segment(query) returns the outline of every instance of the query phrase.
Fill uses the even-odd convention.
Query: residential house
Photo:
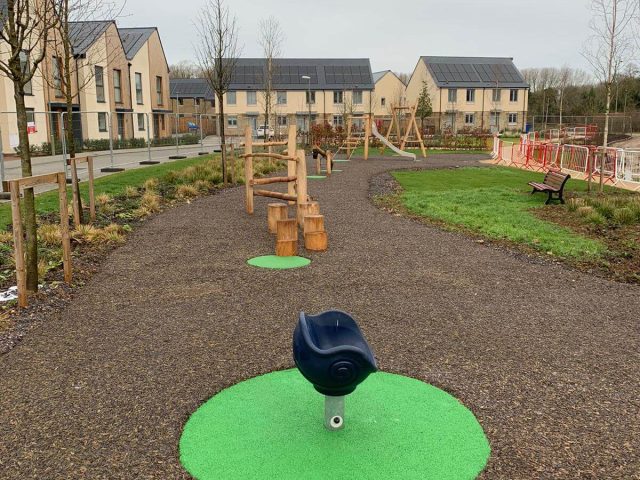
[[[392,114],[391,105],[401,105],[405,103],[406,99],[406,86],[398,76],[390,70],[381,71],[372,73],[375,86],[373,100],[375,105],[374,110],[375,117],[386,117]]]
[[[454,132],[469,131],[524,131],[528,106],[529,86],[514,64],[512,58],[492,57],[454,57],[422,56],[419,60],[410,79],[406,92],[408,104],[416,104],[425,82],[431,100],[436,130],[449,130]]]

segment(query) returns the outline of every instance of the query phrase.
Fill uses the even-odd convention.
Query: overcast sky
[[[568,65],[589,69],[579,51],[588,34],[588,24],[590,19],[589,0],[538,0],[534,2],[517,0],[267,0],[225,0],[238,19],[240,40],[245,57],[262,57],[258,40],[259,20],[276,14],[285,33],[283,57],[370,57],[373,71],[391,69],[395,71],[411,73],[420,55],[483,56],[498,56],[513,57],[518,68]],[[124,17],[118,20],[120,26],[158,26],[169,64],[194,59],[193,45],[197,40],[193,24],[204,1],[200,0],[127,0]]]

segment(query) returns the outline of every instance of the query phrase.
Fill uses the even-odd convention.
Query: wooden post
[[[72,183],[72,194],[73,214],[74,224],[77,228],[81,223],[81,217],[79,197],[79,185],[77,170],[77,165],[76,158],[71,158],[69,163],[71,167]]]
[[[66,188],[66,180],[64,172],[59,172],[58,177],[59,205],[60,211],[60,220],[63,256],[64,279],[66,283],[71,283],[72,278],[71,255],[69,228],[69,223]]]
[[[323,156],[319,153],[316,153],[316,175],[321,175],[321,156]]]
[[[308,215],[315,215],[320,214],[320,207],[319,202],[315,201],[310,201],[312,202],[307,202],[299,203],[297,207],[297,216],[296,214],[297,221],[302,229],[304,222],[304,217]]]
[[[364,160],[368,160],[369,150],[369,141],[371,133],[371,126],[370,121],[371,123],[372,119],[370,115],[365,115],[365,128],[364,151]]]
[[[348,125],[347,126],[347,157],[350,158],[351,156],[351,133],[352,129],[351,122],[351,118],[349,115],[347,118]]]
[[[231,144],[229,144],[231,156],[230,155],[231,163],[231,180],[234,185],[236,182],[236,161],[235,150],[235,146],[232,142]]]
[[[297,139],[296,138],[296,124],[290,124],[288,131],[287,154],[292,157],[296,156]],[[296,176],[299,169],[296,165],[297,162],[288,161],[287,170],[288,168],[288,176]],[[296,185],[292,183],[288,183],[288,193],[291,195],[296,195]],[[305,175],[304,180],[306,183],[306,164],[305,167]],[[305,160],[303,155],[302,163],[304,164],[306,160]],[[291,205],[295,202],[290,202]],[[298,176],[298,179],[302,178]]]
[[[328,247],[328,238],[324,226],[324,217],[321,215],[308,215],[304,217],[304,234],[305,248],[314,251],[325,251]]]
[[[277,231],[277,220],[283,220],[288,219],[288,204],[284,203],[269,203],[268,206],[268,229],[270,233],[275,234]]]
[[[297,252],[298,233],[295,219],[277,220],[276,241],[276,256],[295,256]]]
[[[327,150],[326,151],[326,159],[325,157],[326,165],[327,175],[331,176],[332,172],[332,169],[333,155],[331,151]]]
[[[91,222],[95,222],[96,218],[95,197],[94,182],[93,157],[88,155],[87,160],[88,169],[89,187],[88,185],[89,193],[90,217]]]
[[[19,183],[15,181],[9,182],[11,203],[13,231],[14,243],[14,253],[16,269],[16,277],[18,293],[18,303],[20,307],[27,307],[26,276],[24,254],[23,238],[22,221],[20,207],[20,188]]]
[[[245,129],[245,152],[248,156],[245,157],[245,200],[247,213],[252,214],[254,213],[253,171],[253,158],[250,154],[252,153],[252,142],[251,129],[248,125]]]
[[[307,201],[308,192],[307,187],[307,175],[305,151],[301,149],[296,152],[298,162],[289,162],[289,164],[293,163],[296,168],[293,175],[296,175],[297,179],[294,186],[297,197],[297,204],[299,204]],[[291,182],[289,185],[293,185]]]

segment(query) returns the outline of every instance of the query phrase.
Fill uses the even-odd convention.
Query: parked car
[[[275,134],[273,129],[268,125],[262,125],[257,128],[257,137],[260,138],[265,138],[265,131],[267,135],[267,139],[271,139],[273,138]]]

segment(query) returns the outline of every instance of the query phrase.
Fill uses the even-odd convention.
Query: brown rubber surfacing
[[[632,478],[640,471],[639,336],[640,287],[618,284],[494,248],[377,209],[367,196],[371,177],[390,168],[438,167],[469,164],[481,156],[433,155],[419,164],[401,160],[352,160],[344,173],[310,185],[310,194],[319,200],[329,235],[329,252],[304,254],[314,262],[307,268],[282,272],[249,268],[245,259],[273,252],[273,237],[266,231],[266,199],[257,199],[255,216],[244,214],[242,189],[230,190],[169,211],[150,220],[109,257],[101,270],[58,318],[48,318],[30,332],[20,345],[0,358],[0,468],[3,478],[188,478],[179,463],[177,446],[184,422],[199,405],[224,388],[259,374],[292,367],[291,336],[299,309],[313,312],[337,307],[355,314],[383,370],[414,377],[448,391],[474,412],[489,438],[493,452],[483,478]]]

